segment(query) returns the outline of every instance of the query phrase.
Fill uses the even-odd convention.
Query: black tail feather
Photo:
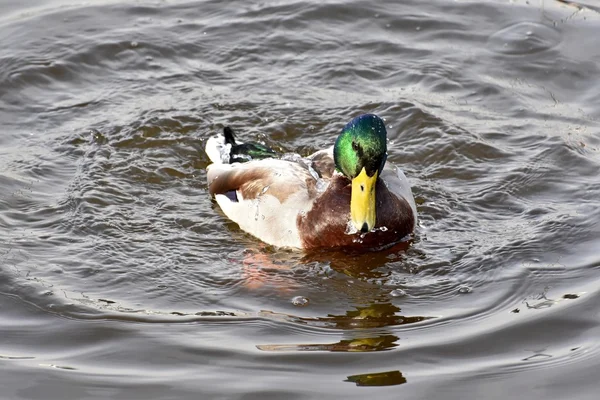
[[[234,133],[232,128],[225,126],[223,132],[225,139],[225,143],[231,145],[229,163],[238,162],[245,162],[256,159],[272,158],[277,156],[277,154],[274,150],[263,144],[255,142],[249,142],[240,144],[236,144]]]
[[[226,126],[225,128],[224,126],[223,132],[225,139],[225,143],[234,146],[236,145],[234,134],[232,129],[228,126]]]

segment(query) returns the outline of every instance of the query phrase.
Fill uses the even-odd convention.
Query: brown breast
[[[351,184],[347,178],[340,176],[334,176],[328,188],[320,197],[316,199],[312,209],[305,216],[299,215],[297,221],[300,236],[305,249],[324,248],[339,248],[348,247],[358,249],[371,250],[384,248],[399,242],[414,230],[415,220],[411,208],[407,201],[397,197],[390,192],[379,178],[376,185],[376,199],[377,209],[375,230],[365,234],[346,234],[350,213]]]

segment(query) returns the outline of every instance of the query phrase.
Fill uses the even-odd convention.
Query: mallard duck
[[[223,135],[210,138],[206,145],[206,152],[212,162],[207,168],[208,187],[225,215],[239,225],[241,229],[271,245],[304,249],[327,248],[353,248],[369,250],[386,248],[402,241],[414,230],[417,219],[416,207],[408,180],[401,170],[386,162],[387,154],[387,134],[384,122],[377,115],[367,114],[355,118],[344,127],[333,146],[303,158],[296,154],[277,155],[273,150],[261,144],[237,144],[231,128],[225,128]]]

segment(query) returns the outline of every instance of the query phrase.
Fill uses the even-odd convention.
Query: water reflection
[[[385,351],[398,346],[399,337],[392,332],[381,328],[399,325],[410,324],[423,321],[433,317],[415,316],[405,316],[396,314],[402,309],[390,303],[374,303],[365,307],[356,307],[342,315],[334,315],[330,314],[326,317],[301,317],[271,313],[262,313],[263,316],[273,318],[282,317],[287,321],[312,327],[342,330],[345,338],[335,343],[309,344],[265,344],[257,345],[258,349],[265,351],[318,351],[341,352],[362,352]]]
[[[366,253],[362,252],[327,250],[319,250],[304,254],[278,249],[259,243],[253,243],[252,248],[246,248],[241,256],[242,272],[242,278],[245,286],[251,289],[259,288],[278,279],[277,286],[280,291],[288,291],[298,284],[291,278],[285,277],[286,273],[295,270],[308,268],[312,265],[326,266],[331,270],[351,278],[366,280],[385,279],[387,271],[381,269],[393,263],[397,263],[401,266],[406,257],[406,251],[412,246],[413,239],[399,243],[388,249],[377,252]],[[238,256],[234,254],[231,258],[235,260]]]
[[[293,344],[271,345],[257,345],[258,350],[269,351],[317,351],[340,352],[368,352],[388,350],[397,346],[398,337],[394,335],[389,334],[379,336],[341,340],[339,342],[322,344]]]
[[[10,356],[0,355],[0,360],[30,360],[35,358],[36,357],[26,356]]]
[[[388,294],[383,294],[379,291],[368,290],[365,297],[354,299],[358,304],[340,314],[328,314],[324,316],[299,316],[269,311],[259,312],[260,317],[288,322],[309,328],[339,330],[342,336],[338,342],[316,343],[258,344],[257,348],[264,351],[315,351],[338,352],[368,352],[389,350],[398,346],[399,337],[387,328],[402,325],[418,323],[434,317],[402,315],[400,307],[392,303]],[[402,262],[411,243],[405,242],[384,251],[373,253],[359,253],[331,251],[319,251],[304,255],[299,259],[295,259],[293,264],[303,269],[308,265],[325,265],[327,270],[341,274],[347,279],[356,279],[363,282],[375,279],[384,281],[388,273],[383,267],[395,261]],[[266,248],[258,248],[245,254],[243,261],[243,277],[246,287],[255,289],[266,282],[276,280],[275,275],[282,275],[282,259],[298,257],[292,253],[271,252]],[[278,289],[282,290],[282,282],[289,288],[301,286],[300,275],[285,275],[285,283],[279,276]],[[312,281],[314,277],[306,276]]]
[[[354,382],[358,386],[386,386],[399,385],[408,382],[401,372],[397,370],[394,371],[391,371],[375,373],[368,373],[349,376],[347,377],[346,382]]]
[[[420,322],[434,317],[397,315],[402,309],[390,303],[374,303],[364,307],[356,307],[342,315],[335,315],[329,313],[327,317],[290,317],[294,322],[317,327],[347,330],[358,329],[377,328],[409,324]]]
[[[338,251],[327,251],[313,252],[306,255],[302,261],[306,263],[315,262],[327,263],[332,270],[346,275],[353,278],[379,279],[385,276],[384,272],[377,270],[381,267],[388,265],[393,262],[403,261],[406,256],[406,252],[411,246],[412,240],[399,243],[388,249],[377,252],[367,253],[355,253],[351,251],[344,252]]]

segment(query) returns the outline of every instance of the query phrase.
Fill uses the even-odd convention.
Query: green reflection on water
[[[410,316],[398,315],[397,313],[401,311],[400,308],[390,303],[375,303],[364,307],[357,307],[352,310],[348,310],[344,315],[336,315],[330,314],[326,317],[300,317],[288,316],[292,321],[307,325],[327,328],[348,330],[355,329],[377,328],[400,325],[411,324],[423,321],[432,318],[424,316]]]
[[[391,371],[375,373],[368,373],[349,376],[347,377],[346,382],[354,382],[358,386],[386,386],[399,385],[408,382],[401,372],[397,370],[394,371]]]
[[[382,332],[380,328],[398,325],[409,324],[422,321],[429,318],[420,316],[409,317],[396,315],[400,308],[389,303],[375,303],[365,307],[357,307],[341,315],[329,315],[325,317],[319,317],[311,318],[271,313],[262,314],[271,318],[278,317],[292,322],[314,327],[343,330],[343,336],[353,336],[333,343],[299,344],[263,344],[255,346],[260,350],[267,351],[318,351],[341,352],[367,352],[388,350],[398,346],[399,337],[389,332]]]
[[[257,345],[258,350],[269,351],[319,351],[342,352],[366,352],[387,350],[397,346],[396,342],[400,339],[394,335],[383,335],[371,337],[350,339],[340,341],[335,343],[317,344],[294,344],[272,345]]]

